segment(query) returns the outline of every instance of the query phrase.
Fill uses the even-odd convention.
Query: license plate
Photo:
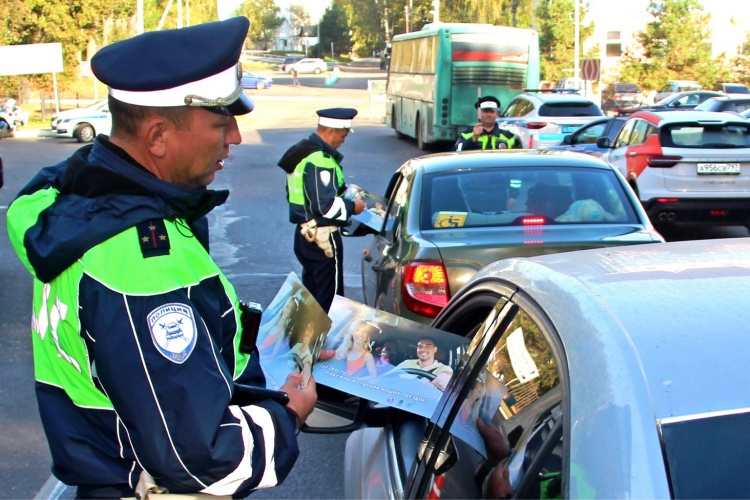
[[[697,174],[740,174],[741,170],[739,163],[697,163]]]

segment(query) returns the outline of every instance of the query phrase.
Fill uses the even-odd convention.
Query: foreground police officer
[[[342,197],[346,188],[341,163],[343,156],[337,149],[343,144],[352,127],[352,121],[358,111],[352,108],[330,108],[317,111],[319,118],[316,132],[288,149],[277,164],[287,172],[287,193],[290,222],[295,223],[294,242],[295,254],[302,266],[302,282],[326,312],[329,308],[335,295],[344,295],[343,268],[343,245],[339,228],[349,224],[351,215],[361,213],[366,206],[360,199],[350,200]]]
[[[478,150],[506,149],[522,148],[521,140],[513,133],[499,127],[496,121],[499,115],[500,101],[493,96],[479,97],[474,107],[480,110],[480,120],[475,126],[464,129],[459,135],[453,148],[454,151]]]
[[[231,403],[239,384],[265,386],[256,351],[250,355],[240,350],[242,308],[234,289],[208,254],[207,212],[226,201],[229,192],[206,189],[229,154],[229,146],[242,141],[235,116],[250,112],[254,105],[242,90],[238,61],[249,24],[244,17],[187,28],[148,33],[102,48],[91,61],[94,74],[109,87],[109,106],[113,121],[111,137],[101,135],[60,164],[42,170],[21,192],[7,211],[8,231],[15,250],[34,277],[32,333],[38,405],[51,451],[54,475],[68,485],[76,485],[78,498],[134,497],[134,486],[149,474],[173,493],[200,492],[216,495],[248,496],[252,489],[277,485],[287,476],[298,455],[295,431],[312,410],[316,397],[314,382],[299,391],[299,375],[291,375],[282,389],[288,393],[288,407],[269,399]]]

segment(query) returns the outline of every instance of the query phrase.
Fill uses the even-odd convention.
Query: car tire
[[[93,142],[95,135],[95,130],[90,124],[84,123],[77,126],[74,132],[74,136],[78,142],[85,143]]]
[[[322,72],[320,68],[315,68],[314,71],[315,74],[321,74]]]
[[[261,81],[260,81],[256,83],[256,89],[261,90],[265,89],[265,83]]]

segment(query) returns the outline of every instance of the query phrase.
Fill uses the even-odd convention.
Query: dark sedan
[[[741,113],[749,109],[750,109],[750,94],[743,97],[737,96],[719,96],[708,99],[694,108],[695,111],[703,111],[730,112]]]
[[[426,324],[479,269],[491,262],[506,257],[529,256],[596,247],[661,242],[662,238],[653,228],[636,197],[620,174],[610,165],[589,155],[545,150],[533,151],[500,150],[489,152],[475,151],[435,154],[412,159],[395,171],[385,195],[387,206],[383,227],[374,237],[362,260],[363,291],[366,304]]]
[[[650,105],[637,106],[625,108],[622,111],[629,112],[634,112],[640,109],[644,109],[656,111],[687,110],[691,110],[699,104],[710,98],[720,96],[727,96],[723,93],[709,90],[695,90],[691,91],[677,92],[666,97],[665,98]]]

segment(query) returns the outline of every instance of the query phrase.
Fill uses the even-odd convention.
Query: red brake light
[[[449,289],[447,279],[447,274],[443,265],[439,263],[430,263],[416,262],[406,265],[403,270],[402,289],[402,298],[407,309],[423,316],[434,318],[445,307],[449,299]]]
[[[528,129],[541,129],[547,126],[547,122],[521,122],[520,124],[524,127]]]
[[[530,216],[521,218],[521,225],[526,226],[533,226],[544,225],[546,221],[546,218],[542,216]]]

